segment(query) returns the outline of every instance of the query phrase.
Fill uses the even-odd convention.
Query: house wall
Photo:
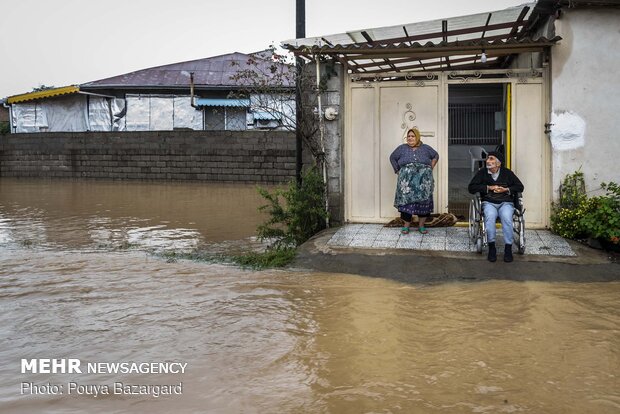
[[[328,194],[331,218],[334,223],[342,223],[344,220],[344,190],[343,179],[344,175],[343,154],[344,126],[344,116],[343,111],[344,105],[340,104],[344,97],[344,82],[343,67],[340,65],[335,65],[332,70],[336,73],[330,76],[326,83],[326,91],[322,99],[322,109],[332,108],[339,113],[334,120],[328,120],[324,118],[325,122],[325,132],[328,190]]]
[[[344,122],[344,93],[345,77],[342,65],[338,64],[330,65],[322,63],[320,67],[321,85],[321,106],[323,113],[319,119],[318,112],[318,101],[316,91],[316,66],[314,61],[303,66],[302,83],[303,121],[299,127],[306,132],[315,131],[309,143],[304,141],[302,152],[302,161],[304,170],[316,166],[316,161],[312,154],[321,152],[321,122],[322,124],[327,178],[328,210],[330,214],[330,221],[332,225],[338,225],[344,223],[344,167],[343,160]],[[331,111],[335,110],[337,114],[334,119],[328,120],[324,115],[326,110]]]
[[[345,89],[346,103],[346,129],[341,147],[344,153],[342,160],[345,168],[345,221],[385,223],[398,215],[393,206],[396,177],[388,161],[390,153],[401,143],[405,130],[412,125],[420,129],[423,141],[433,147],[441,155],[438,167],[434,169],[435,185],[434,199],[436,213],[448,212],[451,186],[458,191],[466,191],[468,179],[462,175],[450,178],[449,167],[452,167],[448,136],[449,125],[448,104],[450,87],[458,88],[464,84],[486,86],[502,83],[510,84],[512,93],[510,101],[511,137],[510,153],[511,168],[520,178],[526,189],[525,201],[528,212],[526,225],[530,228],[543,228],[548,225],[550,197],[550,151],[548,139],[544,133],[545,117],[548,113],[546,91],[547,78],[544,70],[514,72],[511,77],[502,72],[484,72],[485,78],[479,79],[450,76],[450,72],[440,72],[435,79],[418,81],[404,80],[385,82],[366,82],[348,81]],[[470,164],[460,163],[460,167],[465,167],[464,174],[469,175]]]
[[[10,129],[10,120],[9,109],[5,107],[0,103],[0,135],[4,134],[9,133]]]
[[[315,135],[315,141],[320,145],[320,122],[322,122],[324,147],[327,172],[327,186],[330,220],[334,224],[344,223],[344,186],[343,182],[344,176],[343,152],[344,132],[344,91],[345,77],[342,65],[338,64],[332,65],[321,64],[320,73],[322,80],[321,106],[323,113],[320,120],[318,116],[311,114],[304,114],[304,116],[312,117],[315,126],[318,130]],[[316,84],[316,67],[313,62],[304,67],[304,78],[310,88]],[[306,92],[305,100],[308,107],[315,106],[318,111],[318,103],[314,92],[310,93]],[[338,112],[333,120],[326,119],[324,115],[326,110],[334,110]],[[308,165],[309,150],[304,150],[304,165]]]
[[[251,95],[252,103],[251,108],[217,107],[209,107],[198,109],[191,107],[191,97],[174,94],[133,94],[127,93],[124,98],[112,99],[81,94],[42,99],[13,104],[14,132],[21,133],[107,131],[168,131],[180,129],[228,131],[257,129],[268,130],[290,131],[295,129],[295,102],[288,95],[272,94]],[[271,125],[259,125],[254,122],[254,111],[268,112],[280,120]],[[224,100],[231,91],[219,91],[214,94]],[[112,116],[114,125],[110,126]]]
[[[9,122],[9,112],[8,108],[5,107],[0,104],[0,122]]]
[[[561,42],[552,48],[551,75],[552,79],[551,102],[551,132],[550,137],[553,148],[552,159],[552,184],[556,199],[559,186],[565,175],[580,169],[584,172],[587,192],[596,192],[601,182],[620,181],[617,163],[620,158],[619,121],[620,96],[617,89],[620,84],[620,72],[617,67],[620,62],[620,25],[620,9],[608,8],[575,9],[563,8],[561,18],[555,21],[556,34],[562,37]]]
[[[121,130],[125,130],[125,121],[121,114],[124,110],[125,101],[121,99],[110,100],[109,98],[79,94],[69,95],[16,103],[11,105],[13,121],[11,132],[18,133],[65,132],[76,132]]]
[[[162,132],[122,132],[12,134],[0,136],[0,176],[12,177],[79,178],[112,179],[171,180],[193,180],[208,181],[282,183],[294,178],[296,154],[294,133],[270,131],[223,132],[219,131],[166,131]]]

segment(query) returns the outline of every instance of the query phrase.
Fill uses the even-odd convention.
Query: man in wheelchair
[[[488,260],[494,263],[497,259],[495,242],[496,236],[496,228],[495,224],[498,216],[501,222],[505,244],[504,251],[504,262],[513,262],[512,247],[514,239],[513,227],[514,199],[515,195],[523,191],[524,187],[520,180],[510,169],[503,167],[503,155],[498,152],[489,152],[486,159],[486,167],[479,170],[474,176],[468,186],[468,190],[471,194],[480,193],[482,201],[482,213],[485,225],[488,244]]]

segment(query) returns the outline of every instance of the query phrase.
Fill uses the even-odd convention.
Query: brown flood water
[[[17,181],[0,179],[0,413],[111,413],[115,412],[188,413],[619,413],[620,405],[620,283],[559,283],[502,281],[413,285],[352,275],[312,273],[301,270],[253,272],[226,265],[179,261],[170,263],[146,251],[246,244],[263,218],[255,210],[262,201],[252,186],[143,183]],[[79,358],[84,369],[88,362],[187,362],[183,374],[127,373],[21,374],[21,358]],[[182,394],[167,396],[113,394],[113,383],[148,385],[182,384]],[[22,393],[23,384],[64,386],[62,395]],[[86,395],[86,390],[103,389],[107,384],[111,394]],[[81,387],[82,394],[69,390],[70,382]],[[135,248],[117,249],[123,242]]]
[[[184,250],[236,240],[251,240],[256,233],[256,226],[266,220],[266,215],[258,211],[257,207],[266,204],[254,185],[177,183],[126,182],[118,181],[70,181],[18,180],[5,178],[0,180],[0,243],[14,243],[45,248],[76,248],[115,249],[131,247],[155,250]],[[276,187],[263,186],[271,191]]]

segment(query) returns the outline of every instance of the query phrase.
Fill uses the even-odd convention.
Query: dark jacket
[[[495,182],[486,168],[481,168],[472,179],[468,186],[468,191],[472,194],[479,192],[481,195],[482,201],[486,201],[498,204],[502,202],[513,202],[515,193],[523,192],[524,186],[515,174],[510,170],[506,168],[500,167],[499,176]],[[503,187],[507,187],[510,190],[509,193],[499,193],[487,192],[487,187],[492,185],[499,185]]]

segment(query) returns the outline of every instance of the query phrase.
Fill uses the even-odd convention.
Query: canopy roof
[[[261,111],[255,111],[253,112],[252,112],[254,119],[259,120],[280,120],[282,115],[278,113],[274,114],[273,114],[269,112]]]
[[[63,95],[74,94],[79,93],[80,90],[78,86],[71,85],[62,87],[46,89],[39,91],[32,92],[11,96],[6,99],[7,104],[12,104],[34,100],[38,99],[45,98],[53,97]]]
[[[218,107],[250,107],[250,99],[227,99],[205,98],[199,98],[195,100],[197,106]]]
[[[497,11],[402,25],[360,30],[338,34],[285,41],[283,46],[300,56],[312,59],[317,55],[330,55],[344,64],[353,73],[403,72],[433,70],[479,69],[503,67],[508,65],[512,56],[519,53],[542,51],[561,39],[557,37],[550,39],[543,37],[534,39],[529,34],[530,20],[534,3],[528,3],[520,6]],[[481,59],[484,51],[486,59]]]

